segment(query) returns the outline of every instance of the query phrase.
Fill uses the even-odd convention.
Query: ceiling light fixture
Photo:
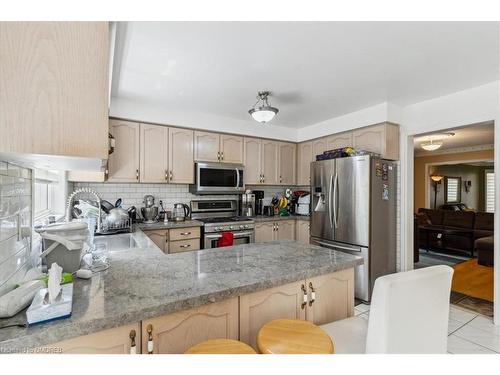
[[[257,121],[261,123],[265,123],[271,121],[274,117],[279,111],[278,109],[269,105],[268,101],[268,97],[271,93],[268,91],[259,91],[257,97],[257,101],[254,105],[253,108],[248,111],[252,118]],[[259,107],[259,103],[261,103]]]
[[[443,133],[436,133],[432,134],[422,137],[416,141],[422,141],[421,145],[420,143],[421,148],[427,151],[434,151],[440,148],[443,144],[443,139],[454,136],[456,134],[452,132],[445,132]]]
[[[443,142],[441,141],[437,141],[429,140],[431,141],[421,143],[421,146],[424,150],[429,151],[434,151],[440,148],[443,144]]]

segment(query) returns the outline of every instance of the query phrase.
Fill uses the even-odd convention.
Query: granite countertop
[[[166,222],[161,221],[156,223],[146,224],[148,223],[139,223],[135,224],[135,227],[142,230],[173,229],[180,228],[195,227],[199,227],[204,226],[202,222],[195,220],[187,220],[179,222],[171,221]]]
[[[299,215],[291,214],[293,215],[285,216],[280,216],[276,215],[272,216],[256,216],[252,218],[257,222],[271,222],[283,220],[303,220],[308,221],[310,220],[310,216],[303,215]]]
[[[37,347],[162,315],[228,299],[237,296],[312,277],[353,267],[362,263],[362,258],[344,253],[312,245],[303,244],[293,241],[280,241],[265,243],[256,243],[224,248],[211,249],[166,255],[140,230],[133,233],[100,237],[99,242],[106,244],[110,263],[110,269],[94,275],[90,280],[74,279],[73,312],[70,318],[27,328],[10,328],[0,329],[0,353],[25,350],[31,347]],[[25,311],[12,318],[0,320],[0,326],[25,321]]]

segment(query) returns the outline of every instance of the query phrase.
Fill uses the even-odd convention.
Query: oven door
[[[244,231],[240,232],[232,232],[234,237],[233,245],[236,245],[252,243],[254,242],[254,231]],[[204,235],[204,249],[214,248],[218,248],[218,242],[222,235],[221,233],[209,233]]]
[[[239,164],[206,163],[196,163],[196,167],[195,185],[190,185],[190,191],[196,194],[228,194],[243,193],[245,189],[244,178],[244,166]]]

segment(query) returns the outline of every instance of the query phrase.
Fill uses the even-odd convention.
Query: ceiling
[[[469,88],[499,79],[498,59],[499,53],[498,23],[489,22],[142,22],[118,23],[112,85],[112,97],[140,101],[169,110],[204,113],[242,120],[250,120],[247,110],[254,104],[257,90],[272,90],[270,103],[281,110],[271,124],[295,128],[300,128],[387,101],[402,106]]]
[[[485,123],[476,124],[454,129],[449,129],[435,133],[427,133],[415,138],[414,141],[415,154],[422,155],[430,155],[449,150],[458,149],[476,148],[482,146],[491,148],[494,143],[494,126],[493,122],[483,122]],[[434,134],[442,133],[445,132],[451,132],[456,134],[451,137],[443,138],[443,145],[436,151],[426,151],[421,148],[420,144]]]

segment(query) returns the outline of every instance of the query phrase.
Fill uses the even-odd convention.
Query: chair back
[[[453,270],[450,266],[439,265],[411,271],[392,274],[378,278],[375,283],[371,303],[366,346],[366,353],[408,353],[412,354],[431,353],[445,354],[447,349],[447,336],[451,283]]]

